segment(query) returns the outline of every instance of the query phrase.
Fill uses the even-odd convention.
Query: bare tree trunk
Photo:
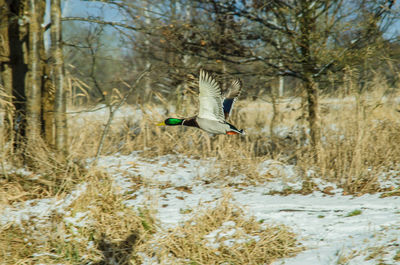
[[[278,94],[279,98],[283,97],[284,93],[284,76],[281,75],[278,77],[279,79]],[[281,63],[280,62],[279,67],[281,67]]]
[[[283,97],[284,91],[284,76],[280,75],[278,77],[279,84],[278,89],[278,96],[279,98]],[[280,37],[277,37],[276,39],[277,45],[277,49],[280,50],[281,48],[281,43],[282,41]],[[279,69],[282,69],[283,67],[282,58],[278,59],[278,65]],[[277,25],[279,23],[275,17],[274,21]]]
[[[9,2],[10,14],[12,14],[9,20],[8,31],[10,55],[10,65],[12,78],[12,88],[13,104],[15,111],[13,114],[14,146],[17,150],[21,145],[25,138],[26,130],[26,103],[25,88],[26,76],[28,71],[27,62],[27,34],[27,18],[24,14],[27,12],[26,7],[28,7],[26,0],[14,0],[16,1]]]
[[[66,152],[67,144],[67,131],[66,108],[66,93],[64,85],[63,56],[61,38],[62,29],[61,28],[61,15],[60,0],[51,0],[51,19],[52,23],[51,32],[52,60],[53,58],[53,79],[55,90],[54,115],[55,121],[55,145],[56,149],[64,153]]]
[[[51,65],[48,64],[48,61],[44,43],[44,31],[40,36],[40,56],[42,68],[41,92],[42,96],[41,102],[42,106],[42,115],[41,119],[42,127],[42,132],[45,142],[50,146],[54,147],[54,127],[55,129],[54,120],[54,96],[55,94],[54,85],[50,77],[51,75]],[[46,7],[46,1],[39,1],[38,5],[38,10],[40,18],[44,18]],[[42,20],[41,24],[44,22]]]
[[[314,153],[314,161],[317,162],[319,161],[319,154],[321,146],[321,135],[320,131],[319,118],[318,90],[316,83],[311,78],[306,80],[304,84],[304,88],[306,91],[306,97],[308,116],[308,120],[310,132],[310,137],[311,145],[313,149]]]
[[[2,95],[0,99],[0,137],[6,142],[13,142],[12,136],[13,136],[12,130],[13,118],[12,120],[13,113],[11,101],[12,89],[12,70],[10,64],[10,59],[9,36],[8,32],[9,22],[9,9],[7,4],[5,0],[0,0],[0,6],[4,8],[0,8],[0,77],[0,89],[2,90],[0,94]]]
[[[40,36],[42,32],[40,24],[41,20],[38,16],[37,7],[37,0],[29,0],[29,49],[28,54],[29,58],[28,63],[28,77],[25,84],[26,104],[26,114],[27,126],[26,135],[28,144],[34,144],[34,142],[40,136],[41,128],[41,77],[42,75],[39,50],[40,48]]]
[[[54,106],[55,92],[54,85],[52,81],[49,77],[50,77],[50,69],[49,65],[45,64],[43,69],[44,73],[42,83],[42,130],[44,134],[44,138],[47,144],[53,147],[55,143],[54,140]],[[43,50],[44,53],[44,47]]]
[[[276,138],[276,136],[274,132],[278,116],[278,111],[276,99],[276,90],[274,86],[273,86],[271,90],[271,96],[272,112],[272,116],[270,124],[270,136],[273,142]]]
[[[302,12],[300,20],[299,19],[301,35],[299,42],[300,49],[303,60],[302,64],[303,80],[303,87],[306,93],[306,98],[308,114],[308,118],[310,133],[310,140],[314,155],[314,161],[319,162],[320,140],[320,131],[318,115],[318,89],[313,76],[314,71],[313,67],[315,64],[315,58],[312,57],[312,43],[313,37],[312,35],[315,30],[316,25],[315,6],[311,1],[301,0],[300,4]]]
[[[144,89],[145,87],[145,89],[143,97],[144,102],[146,102],[150,100],[151,90],[151,79],[148,75],[145,79]],[[146,36],[145,45],[146,54],[147,58],[145,58],[146,63],[145,64],[147,69],[151,66],[151,62],[149,56],[149,55],[151,51],[151,44],[149,39],[149,36]],[[144,4],[144,9],[145,23],[147,27],[149,27],[151,23],[149,12],[151,5],[148,0],[146,0]]]

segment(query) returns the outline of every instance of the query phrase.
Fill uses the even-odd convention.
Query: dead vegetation
[[[124,196],[115,191],[109,177],[100,172],[85,167],[96,154],[107,114],[106,108],[90,113],[85,112],[71,114],[69,156],[66,160],[59,158],[39,140],[34,150],[26,150],[24,157],[29,160],[30,168],[23,168],[24,162],[17,156],[9,156],[11,146],[3,145],[1,151],[0,210],[36,199],[66,198],[70,192],[83,183],[87,183],[87,190],[64,212],[53,211],[46,219],[46,226],[34,219],[25,221],[21,224],[9,223],[0,229],[0,260],[6,264],[52,263],[77,264],[88,262],[103,264],[116,260],[121,264],[140,264],[142,259],[139,253],[147,253],[165,263],[177,261],[190,264],[211,264],[227,262],[234,264],[257,264],[293,255],[302,249],[296,242],[295,236],[287,227],[265,225],[248,216],[239,208],[231,204],[227,198],[219,202],[216,208],[198,209],[191,220],[157,238],[152,237],[154,232],[159,233],[151,209],[131,209],[123,205]],[[154,125],[168,116],[190,116],[196,112],[195,100],[189,96],[183,101],[175,113],[163,113],[171,106],[147,104],[126,106],[116,116],[104,141],[102,155],[125,154],[139,151],[141,156],[152,157],[168,154],[179,154],[200,159],[216,159],[205,182],[219,182],[222,186],[249,185],[285,177],[278,167],[276,172],[260,173],[259,164],[267,160],[295,167],[296,173],[303,182],[300,190],[286,190],[277,193],[285,195],[293,193],[308,194],[318,190],[330,196],[330,189],[320,190],[314,182],[315,177],[331,182],[348,194],[360,195],[366,193],[383,192],[382,197],[399,195],[398,187],[381,187],[379,179],[389,175],[394,179],[398,179],[400,150],[400,114],[397,110],[399,95],[375,84],[380,89],[358,95],[327,97],[321,99],[322,113],[322,143],[319,162],[315,164],[308,142],[301,103],[298,99],[279,99],[276,108],[274,135],[269,134],[273,108],[267,101],[238,101],[231,118],[238,127],[246,130],[247,136],[241,137],[211,136],[199,130],[181,127],[160,128]],[[237,176],[241,177],[240,184],[235,183],[232,179]],[[79,226],[80,221],[86,225]]]
[[[136,254],[154,231],[154,219],[148,209],[132,209],[123,204],[123,195],[118,194],[113,187],[111,179],[99,172],[94,172],[85,176],[86,183],[81,185],[81,194],[77,194],[75,199],[68,204],[66,203],[71,199],[68,194],[63,194],[58,197],[59,201],[56,208],[50,208],[47,213],[37,213],[22,223],[10,223],[0,229],[0,259],[3,264],[35,264],[39,263],[50,264],[61,262],[65,264],[111,264],[115,262],[119,264],[140,264],[140,258]]]
[[[154,243],[158,246],[156,254],[161,264],[263,264],[269,264],[277,259],[294,255],[302,249],[296,240],[295,236],[288,227],[282,226],[276,226],[263,224],[247,214],[239,207],[231,202],[229,194],[225,194],[225,196],[217,202],[215,207],[205,208],[200,208],[193,217],[186,221],[180,226],[169,231]]]
[[[240,208],[232,203],[228,193],[213,207],[199,207],[192,219],[171,230],[160,231],[151,209],[126,207],[124,203],[128,195],[120,194],[113,186],[112,180],[102,173],[94,171],[82,177],[85,181],[78,185],[72,194],[64,193],[48,200],[56,200],[50,203],[47,210],[42,208],[44,212],[32,212],[27,219],[20,222],[11,222],[0,228],[0,258],[4,264],[27,264],[38,263],[51,264],[60,262],[64,264],[142,264],[143,254],[157,259],[160,264],[181,264],[185,263],[198,264],[211,264],[227,262],[238,264],[252,264],[269,263],[277,259],[294,255],[302,249],[297,242],[295,235],[289,228],[282,225],[268,225],[251,217]],[[27,203],[34,208],[39,201],[33,200],[19,203]]]
[[[274,134],[269,134],[273,109],[270,103],[263,101],[238,101],[231,118],[239,128],[244,128],[247,134],[242,137],[211,136],[204,132],[192,128],[178,127],[161,128],[154,125],[168,116],[183,117],[193,115],[197,108],[195,99],[189,96],[180,104],[180,111],[163,113],[170,107],[148,104],[130,107],[130,114],[113,123],[112,131],[105,139],[103,156],[118,152],[125,154],[140,150],[142,155],[150,157],[168,154],[181,154],[195,158],[214,158],[218,160],[210,175],[210,179],[223,181],[232,176],[244,175],[250,184],[269,180],[264,176],[260,176],[257,169],[259,163],[267,159],[271,159],[287,164],[295,165],[304,177],[311,168],[313,177],[317,177],[337,184],[347,194],[362,194],[381,191],[377,177],[392,170],[399,170],[400,145],[394,144],[400,141],[400,126],[399,119],[400,113],[396,111],[399,94],[382,85],[374,84],[378,88],[372,92],[367,91],[361,94],[340,95],[321,98],[321,113],[322,143],[319,152],[319,162],[315,162],[308,138],[304,115],[299,99],[280,99],[276,107]],[[100,119],[89,119],[85,124],[85,130],[72,129],[71,155],[80,159],[93,157],[104,121]]]

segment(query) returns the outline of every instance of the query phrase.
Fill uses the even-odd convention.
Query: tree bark
[[[151,97],[151,79],[148,75],[145,79],[144,89],[144,93],[143,98],[146,103]],[[151,64],[150,56],[149,55],[151,51],[151,44],[149,38],[149,36],[146,36],[145,45],[146,54],[147,58],[145,58],[145,62],[146,68],[149,68]],[[149,12],[151,8],[151,5],[150,5],[148,0],[144,1],[144,11],[145,23],[147,27],[149,27],[151,23]]]
[[[10,64],[12,79],[11,77],[12,87],[13,104],[15,111],[13,115],[14,142],[14,146],[17,150],[25,140],[26,130],[26,102],[25,87],[26,77],[28,70],[27,62],[28,58],[27,53],[28,32],[27,21],[25,14],[27,5],[26,4],[26,0],[17,0],[10,2],[9,7],[11,16],[9,20],[8,31],[10,55]]]
[[[46,29],[43,28],[43,32],[40,36],[40,49],[39,49],[41,68],[42,66],[41,91],[41,97],[42,113],[41,122],[42,128],[41,128],[43,136],[45,141],[49,146],[54,147],[54,108],[54,94],[55,96],[54,86],[50,77],[51,75],[51,67],[48,63],[49,61],[45,50],[44,39],[44,34]],[[46,7],[46,1],[39,1],[38,5],[38,10],[40,18],[44,18]],[[42,20],[40,24],[44,23]]]
[[[41,24],[42,19],[40,17],[37,11],[38,11],[37,0],[29,0],[29,41],[28,79],[25,84],[26,104],[26,116],[27,126],[26,135],[28,144],[34,144],[38,137],[40,137],[41,127],[41,83],[42,69],[40,61],[40,35],[42,35]]]
[[[308,120],[310,132],[310,140],[314,155],[314,161],[317,162],[319,161],[319,154],[321,146],[321,137],[319,121],[319,110],[318,93],[318,89],[316,84],[312,78],[307,78],[304,82],[304,88],[306,91],[306,100],[307,104]]]
[[[0,102],[0,136],[4,142],[12,142],[13,114],[11,98],[12,92],[12,70],[10,64],[10,57],[9,36],[8,32],[9,22],[9,17],[10,13],[8,5],[5,0],[0,0],[0,6],[4,8],[0,8],[0,77],[1,95]]]
[[[54,147],[54,132],[55,128],[54,123],[54,104],[55,94],[54,85],[50,77],[50,68],[48,64],[44,64],[44,74],[42,78],[42,103],[41,101],[42,107],[42,131],[44,134],[44,138],[47,144]]]
[[[61,15],[60,0],[51,0],[51,20],[52,24],[51,29],[51,38],[53,69],[53,79],[55,90],[54,115],[55,123],[55,148],[63,153],[65,153],[67,149],[67,131],[66,108],[66,93],[64,85],[63,53],[62,51],[61,32],[62,32],[61,25]]]
[[[300,34],[299,45],[302,58],[303,88],[306,93],[306,97],[308,116],[308,120],[310,132],[310,140],[314,155],[314,161],[319,162],[320,140],[320,131],[318,110],[318,89],[313,76],[315,70],[312,66],[316,65],[315,60],[312,55],[313,55],[313,37],[312,35],[315,31],[316,23],[315,8],[313,4],[306,0],[300,1],[301,17],[299,20],[300,24]]]

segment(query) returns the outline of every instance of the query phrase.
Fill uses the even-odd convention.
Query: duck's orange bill
[[[237,132],[233,131],[229,131],[225,133],[228,135],[232,135],[239,134]]]
[[[155,125],[159,126],[165,126],[166,125],[165,122],[162,122]]]

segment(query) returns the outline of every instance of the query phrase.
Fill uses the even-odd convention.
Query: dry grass
[[[329,135],[330,139],[337,139],[325,143],[322,162],[320,167],[324,176],[329,180],[337,183],[344,188],[347,193],[364,193],[380,191],[378,181],[380,175],[392,169],[398,169],[400,153],[400,148],[395,143],[400,141],[400,125],[389,121],[381,121],[375,122],[370,120],[363,122],[359,128],[356,122],[351,123],[350,119],[346,125],[346,130],[338,129],[345,135]]]
[[[35,264],[39,263],[50,264],[61,262],[65,264],[81,264],[90,262],[94,264],[111,264],[112,260],[118,264],[135,264],[140,263],[140,259],[136,254],[154,230],[153,226],[154,220],[148,210],[142,209],[137,212],[123,204],[124,197],[118,194],[112,186],[112,180],[98,171],[85,176],[87,182],[86,189],[68,208],[61,211],[56,209],[47,217],[32,217],[32,220],[25,221],[21,224],[10,224],[0,229],[0,259],[3,264]]]
[[[106,140],[103,154],[124,153],[141,150],[143,156],[158,156],[168,154],[182,154],[196,158],[216,158],[218,162],[211,179],[224,181],[230,176],[245,175],[249,184],[265,181],[265,177],[258,174],[257,167],[260,162],[270,158],[284,163],[297,165],[299,172],[306,172],[312,169],[315,173],[314,177],[319,177],[337,184],[350,194],[360,194],[381,191],[376,178],[390,170],[399,170],[400,145],[394,144],[400,141],[400,128],[398,106],[395,100],[400,94],[394,90],[385,86],[381,79],[369,84],[375,90],[353,95],[333,97],[322,97],[320,101],[321,116],[322,146],[319,163],[314,163],[313,154],[307,140],[307,125],[304,117],[300,99],[281,99],[276,106],[275,134],[271,136],[270,129],[273,113],[272,104],[264,101],[250,101],[242,100],[237,102],[230,121],[238,127],[247,130],[247,136],[212,136],[200,130],[180,126],[174,127],[156,127],[156,123],[168,117],[187,117],[197,113],[196,99],[191,95],[179,102],[177,113],[160,114],[160,106],[145,104],[131,108],[135,111],[141,110],[140,119],[134,112],[129,116],[113,123],[113,127]],[[85,122],[85,130],[80,130],[81,125],[71,122],[71,133],[72,137],[70,155],[79,160],[94,156],[105,120],[93,119]]]
[[[159,250],[156,254],[161,264],[269,264],[277,259],[294,255],[302,249],[298,244],[294,235],[286,226],[275,226],[263,224],[250,217],[239,207],[230,202],[230,196],[226,194],[214,207],[199,210],[192,218],[176,228],[170,231],[155,242]]]
[[[355,194],[360,194],[372,192],[381,191],[378,181],[378,177],[383,174],[387,174],[391,170],[399,170],[400,146],[395,143],[400,142],[400,125],[399,121],[400,115],[396,110],[396,103],[390,98],[398,95],[387,95],[385,99],[385,90],[375,90],[374,92],[366,93],[356,97],[351,101],[346,103],[347,107],[343,107],[334,109],[330,109],[326,119],[323,120],[323,135],[325,139],[321,153],[321,162],[318,166],[325,178],[338,184],[344,189],[346,193]]]
[[[88,172],[84,167],[89,159],[95,156],[106,117],[95,113],[86,120],[80,123],[77,116],[71,116],[69,155],[67,159],[59,158],[39,140],[33,147],[24,150],[25,161],[10,151],[10,146],[3,143],[0,152],[0,210],[9,205],[39,198],[65,197],[80,183],[87,182],[87,191],[70,207],[69,212],[60,213],[54,212],[46,221],[46,226],[34,219],[25,221],[21,224],[8,224],[0,229],[0,259],[3,264],[65,263],[72,264],[111,262],[112,258],[119,260],[120,264],[140,263],[138,252],[147,252],[154,247],[159,250],[154,253],[161,262],[174,264],[177,259],[180,263],[211,264],[226,262],[234,264],[259,264],[297,253],[300,249],[296,244],[295,236],[284,226],[266,226],[245,215],[241,209],[232,205],[226,197],[214,208],[203,210],[181,226],[154,241],[150,235],[155,231],[153,218],[148,210],[134,211],[123,205],[124,196],[115,192],[108,177],[99,172]],[[300,193],[307,194],[319,188],[313,184],[313,178],[318,177],[337,184],[347,194],[360,194],[386,191],[382,196],[400,196],[397,187],[381,188],[378,178],[392,171],[397,179],[400,171],[400,119],[399,107],[394,99],[400,96],[384,85],[380,79],[373,84],[369,84],[375,90],[334,98],[320,98],[321,114],[322,144],[319,163],[315,163],[307,141],[305,121],[299,99],[283,99],[277,106],[275,135],[270,135],[270,126],[272,118],[272,105],[264,101],[238,101],[231,118],[233,124],[248,131],[246,136],[211,136],[199,130],[180,126],[163,128],[154,125],[168,116],[187,117],[196,113],[197,102],[192,95],[179,103],[176,113],[160,114],[160,106],[146,104],[131,107],[134,111],[124,118],[115,121],[104,143],[103,155],[141,151],[141,155],[151,157],[169,154],[181,154],[195,158],[216,158],[215,166],[210,172],[208,181],[217,181],[229,187],[233,176],[242,175],[246,185],[253,185],[277,176],[259,174],[258,166],[262,161],[273,159],[281,163],[295,165],[300,179],[304,179]],[[91,221],[81,228],[68,222],[68,218],[76,218],[77,224],[84,219]],[[23,167],[28,161],[30,166],[28,174],[13,170]],[[211,244],[207,236],[219,230]],[[222,236],[233,229],[237,231],[230,236]],[[309,177],[310,169],[315,173]]]
[[[0,208],[5,205],[9,205],[15,202],[20,202],[32,199],[36,199],[55,196],[66,192],[70,192],[73,187],[82,180],[82,175],[87,173],[85,169],[72,161],[58,157],[50,148],[43,143],[42,139],[38,138],[33,147],[24,147],[24,157],[18,155],[18,151],[4,159],[0,161],[1,170],[0,185]],[[4,150],[5,154],[10,154],[10,150]]]

